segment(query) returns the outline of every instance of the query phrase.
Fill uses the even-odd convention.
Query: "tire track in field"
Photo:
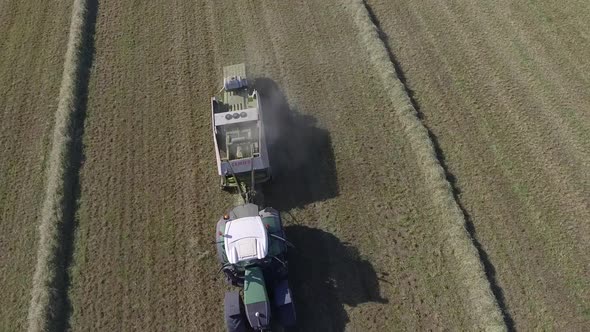
[[[55,120],[51,151],[49,155],[45,197],[40,218],[39,231],[39,242],[28,316],[28,331],[62,331],[67,329],[71,308],[67,293],[70,282],[68,269],[72,259],[74,230],[76,226],[76,215],[80,190],[79,181],[79,174],[84,158],[82,139],[84,130],[88,84],[94,51],[94,29],[98,8],[97,0],[74,0],[67,48],[65,56],[64,68]]]
[[[389,88],[389,96],[397,112],[398,119],[406,129],[406,134],[414,147],[419,161],[433,192],[434,199],[448,223],[448,244],[454,252],[461,267],[462,281],[468,289],[471,303],[475,312],[473,316],[479,329],[492,330],[505,330],[512,327],[511,318],[507,315],[503,307],[501,291],[489,273],[491,266],[484,251],[473,236],[474,232],[473,225],[458,201],[454,189],[449,180],[449,175],[440,156],[441,152],[432,136],[419,118],[419,114],[400,77],[399,69],[392,57],[386,42],[382,38],[376,21],[368,5],[364,1],[354,0],[350,2],[350,8],[359,32],[359,36],[369,51],[371,60],[380,73],[384,85]]]

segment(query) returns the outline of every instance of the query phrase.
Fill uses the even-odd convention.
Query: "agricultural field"
[[[46,157],[51,141],[51,134],[63,68],[63,58],[68,32],[71,2],[67,1],[54,1],[38,4],[31,1],[0,1],[0,232],[0,287],[2,294],[0,301],[0,331],[18,331],[26,328],[27,316],[30,299],[32,279],[37,251],[37,228],[44,192]]]
[[[298,250],[292,262],[293,279],[302,330],[340,330],[344,328],[389,330],[397,326],[448,327],[473,325],[462,290],[453,273],[456,264],[443,247],[443,223],[437,219],[423,185],[424,177],[413,167],[415,158],[400,126],[396,124],[392,108],[387,106],[385,92],[373,78],[376,74],[357,40],[353,17],[341,6],[329,16],[317,16],[318,12],[330,13],[329,6],[320,2],[305,6],[290,4],[265,5],[239,2],[217,5],[189,2],[144,6],[123,2],[100,3],[96,28],[96,55],[90,83],[85,134],[85,162],[81,175],[82,193],[71,296],[73,309],[71,323],[72,329],[217,330],[223,327],[222,302],[225,287],[217,268],[212,242],[215,219],[235,201],[232,196],[219,191],[211,142],[209,97],[219,89],[222,66],[246,59],[262,93],[272,94],[272,112],[277,112],[278,140],[286,157],[279,160],[277,181],[265,196],[268,203],[290,214],[288,233]],[[225,13],[240,12],[238,17]]]
[[[0,3],[0,104],[3,108],[0,138],[0,214],[3,228],[0,237],[0,286],[7,291],[0,314],[0,330],[145,331],[224,331],[223,295],[229,288],[219,270],[213,242],[216,219],[236,202],[236,195],[219,190],[211,128],[210,97],[221,88],[223,66],[244,62],[264,102],[275,180],[263,189],[265,203],[283,212],[287,236],[297,249],[290,251],[290,282],[295,296],[299,331],[502,330],[581,330],[590,325],[590,172],[590,109],[588,4],[580,1],[565,6],[553,2],[463,1],[260,1],[123,1],[77,0],[41,5],[10,1]]]
[[[402,1],[395,4],[383,1],[368,1],[384,32],[389,38],[388,42],[427,125],[438,142],[449,171],[453,176],[461,204],[468,213],[477,239],[489,262],[489,273],[493,274],[498,296],[515,327],[524,330],[579,330],[590,323],[590,259],[587,254],[590,242],[590,90],[588,71],[590,63],[588,44],[590,26],[582,19],[590,10],[587,3],[577,2],[562,6],[551,1],[516,4],[508,1],[477,1],[466,3],[462,1]]]

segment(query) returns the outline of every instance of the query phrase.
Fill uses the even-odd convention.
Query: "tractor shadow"
[[[294,297],[297,314],[297,331],[344,331],[349,318],[343,304],[354,307],[360,304],[369,302],[388,303],[388,301],[380,296],[378,277],[373,267],[369,261],[362,259],[357,249],[344,242],[340,241],[336,236],[322,230],[299,225],[285,227],[287,237],[296,247],[289,252],[289,277]]]
[[[299,113],[289,107],[287,99],[273,80],[266,78],[258,78],[254,84],[260,97],[262,112],[269,155],[273,176],[273,182],[263,186],[262,191],[264,195],[266,205],[271,206],[281,211],[287,211],[294,208],[300,208],[311,203],[332,198],[338,195],[338,187],[333,149],[330,134],[327,130],[316,126],[317,120],[312,116]]]

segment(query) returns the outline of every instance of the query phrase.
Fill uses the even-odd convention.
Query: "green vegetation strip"
[[[441,219],[445,224],[447,245],[454,254],[459,265],[458,275],[469,296],[467,300],[477,330],[502,331],[507,329],[496,299],[493,294],[489,283],[484,272],[484,268],[470,235],[465,227],[466,220],[454,197],[452,188],[438,159],[427,129],[418,117],[417,112],[408,96],[404,85],[400,80],[390,59],[387,49],[382,41],[363,0],[350,0],[348,7],[352,12],[354,21],[359,31],[359,36],[367,50],[371,61],[380,75],[381,79],[391,101],[397,117],[403,127],[411,145],[416,154],[419,165],[425,175],[426,182],[432,192],[433,202],[438,208]]]
[[[71,118],[76,109],[77,98],[76,94],[81,60],[81,51],[85,24],[86,0],[74,0],[68,43],[65,58],[63,74],[55,120],[52,145],[49,157],[45,197],[40,217],[37,262],[33,278],[32,293],[28,316],[28,330],[33,332],[50,330],[51,323],[62,309],[64,299],[60,299],[56,285],[63,282],[59,277],[66,271],[60,271],[63,266],[63,257],[59,257],[62,251],[60,247],[61,231],[64,221],[64,204],[68,174],[69,156],[68,148],[71,138],[71,133],[74,128],[70,128]]]

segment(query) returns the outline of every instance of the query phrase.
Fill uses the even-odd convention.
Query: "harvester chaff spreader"
[[[242,290],[226,292],[224,302],[225,319],[228,331],[235,332],[251,329],[258,331],[271,331],[271,321],[286,328],[295,324],[296,316],[292,295],[288,282],[288,271],[287,250],[291,245],[286,239],[279,211],[269,207],[264,208],[252,203],[255,191],[255,185],[270,180],[270,169],[258,96],[255,90],[249,91],[245,74],[245,64],[224,67],[224,85],[219,97],[212,98],[212,117],[217,163],[222,188],[236,187],[245,203],[231,209],[219,219],[216,228],[215,246],[222,271],[230,284]]]

